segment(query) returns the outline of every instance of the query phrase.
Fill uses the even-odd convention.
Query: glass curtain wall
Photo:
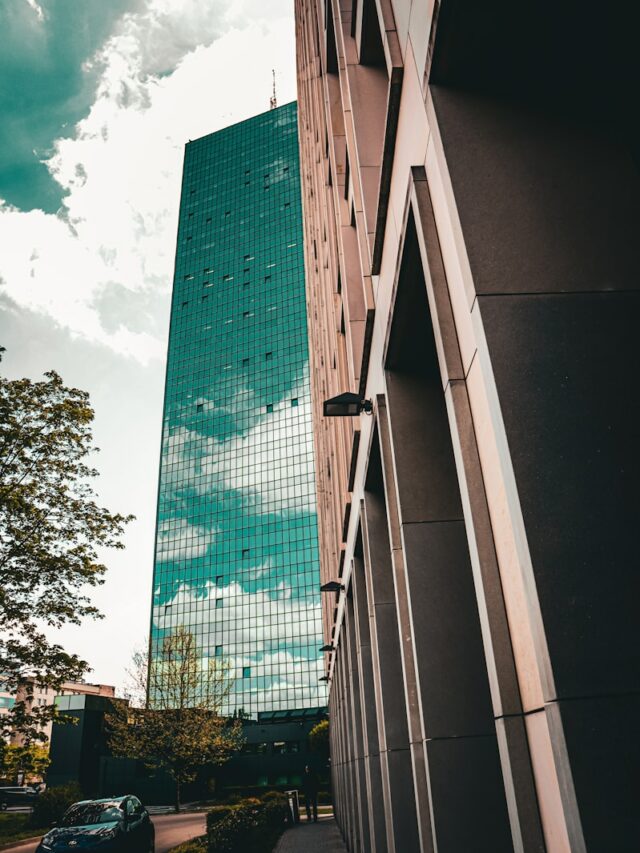
[[[182,625],[193,633],[204,656],[229,662],[234,683],[226,712],[242,709],[253,717],[257,712],[325,706],[327,688],[317,680],[323,673],[318,548],[304,278],[296,103],[291,103],[189,143],[185,150],[163,419],[151,633],[151,661],[159,656],[164,638]]]

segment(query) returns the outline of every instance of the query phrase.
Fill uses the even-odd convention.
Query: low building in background
[[[324,618],[336,813],[351,852],[635,851],[640,835],[638,738],[634,734],[640,713],[637,541],[638,430],[637,325],[640,272],[639,80],[640,62],[632,4],[557,1],[545,9],[506,0],[296,0],[299,119],[322,581],[327,583]]]
[[[34,678],[26,678],[16,693],[9,692],[4,685],[0,686],[0,715],[7,715],[16,702],[25,702],[28,710],[37,707],[42,707],[54,705],[57,697],[72,695],[90,695],[108,697],[115,697],[115,686],[83,682],[65,682],[61,689],[54,689],[48,686],[42,686],[37,683]],[[50,723],[41,729],[48,739],[44,745],[49,745],[53,725]],[[17,733],[10,738],[10,744],[15,745],[22,745],[24,739]]]
[[[326,719],[326,710],[321,708],[306,709],[261,713],[256,720],[245,720],[243,725],[246,742],[243,750],[224,765],[203,767],[195,782],[185,784],[183,794],[184,802],[225,798],[231,795],[258,795],[263,791],[299,788],[304,765],[312,765],[318,774],[323,790],[329,790],[330,781],[326,757],[310,744],[309,733],[319,720]],[[47,773],[47,785],[51,787],[77,782],[86,797],[115,796],[124,793],[136,793],[147,805],[173,804],[175,793],[173,782],[164,771],[150,772],[141,761],[112,757],[109,747],[107,717],[114,701],[102,696],[77,695],[60,697],[56,701],[60,712],[74,723],[54,723],[51,742],[51,764]]]

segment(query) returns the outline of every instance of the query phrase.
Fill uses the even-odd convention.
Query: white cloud
[[[268,108],[272,66],[278,67],[281,102],[295,98],[294,37],[291,16],[279,17],[280,4],[258,11],[258,4],[235,4],[225,0],[148,0],[140,12],[124,15],[112,36],[90,62],[101,72],[96,97],[88,116],[76,126],[72,137],[57,140],[47,167],[67,193],[62,210],[55,216],[38,211],[22,212],[0,202],[0,274],[6,294],[22,307],[44,313],[80,337],[105,344],[144,363],[164,355],[184,142]],[[29,0],[33,10],[41,9],[34,0]],[[256,15],[248,25],[248,13]]]
[[[26,0],[28,6],[35,12],[37,20],[41,22],[45,20],[45,14],[43,8],[34,0]]]
[[[265,512],[313,512],[316,506],[310,397],[306,396],[309,380],[307,363],[298,385],[291,390],[290,397],[299,399],[298,407],[291,407],[289,396],[275,406],[272,413],[258,417],[253,427],[246,432],[226,441],[221,441],[181,427],[165,437],[163,457],[163,483],[168,489],[173,485],[182,488],[190,484],[201,496],[222,490],[235,490],[250,498],[255,510]],[[251,393],[242,388],[228,410],[236,413],[238,398],[248,401],[248,409],[253,408]],[[202,397],[199,401],[206,412],[214,409],[212,402]]]
[[[213,531],[208,531],[201,527],[189,524],[187,520],[183,518],[166,519],[158,525],[156,553],[156,561],[161,562],[171,560],[190,559],[205,555],[215,535]]]
[[[293,598],[289,587],[281,583],[276,589],[247,592],[237,583],[219,587],[209,581],[202,589],[183,585],[169,602],[153,607],[153,625],[161,631],[171,631],[184,624],[197,633],[199,628],[207,628],[200,634],[208,636],[208,650],[212,655],[217,645],[223,646],[223,657],[229,661],[236,680],[228,711],[241,703],[248,711],[322,705],[327,700],[317,679],[323,674],[323,659],[315,650],[322,640],[321,604],[310,600]],[[294,650],[306,645],[314,649],[311,658]],[[241,675],[245,666],[251,669],[252,682],[246,683]],[[216,599],[222,599],[222,607],[216,607]],[[206,648],[205,642],[198,636],[199,642]]]

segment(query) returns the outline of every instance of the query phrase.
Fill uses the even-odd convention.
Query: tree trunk
[[[180,803],[181,785],[180,780],[176,780],[175,785],[175,812],[179,814],[180,808]]]

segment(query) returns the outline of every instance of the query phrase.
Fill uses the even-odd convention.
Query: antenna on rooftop
[[[276,88],[276,84],[275,69],[272,69],[273,83],[272,94],[270,98],[270,109],[274,109],[277,108]]]

